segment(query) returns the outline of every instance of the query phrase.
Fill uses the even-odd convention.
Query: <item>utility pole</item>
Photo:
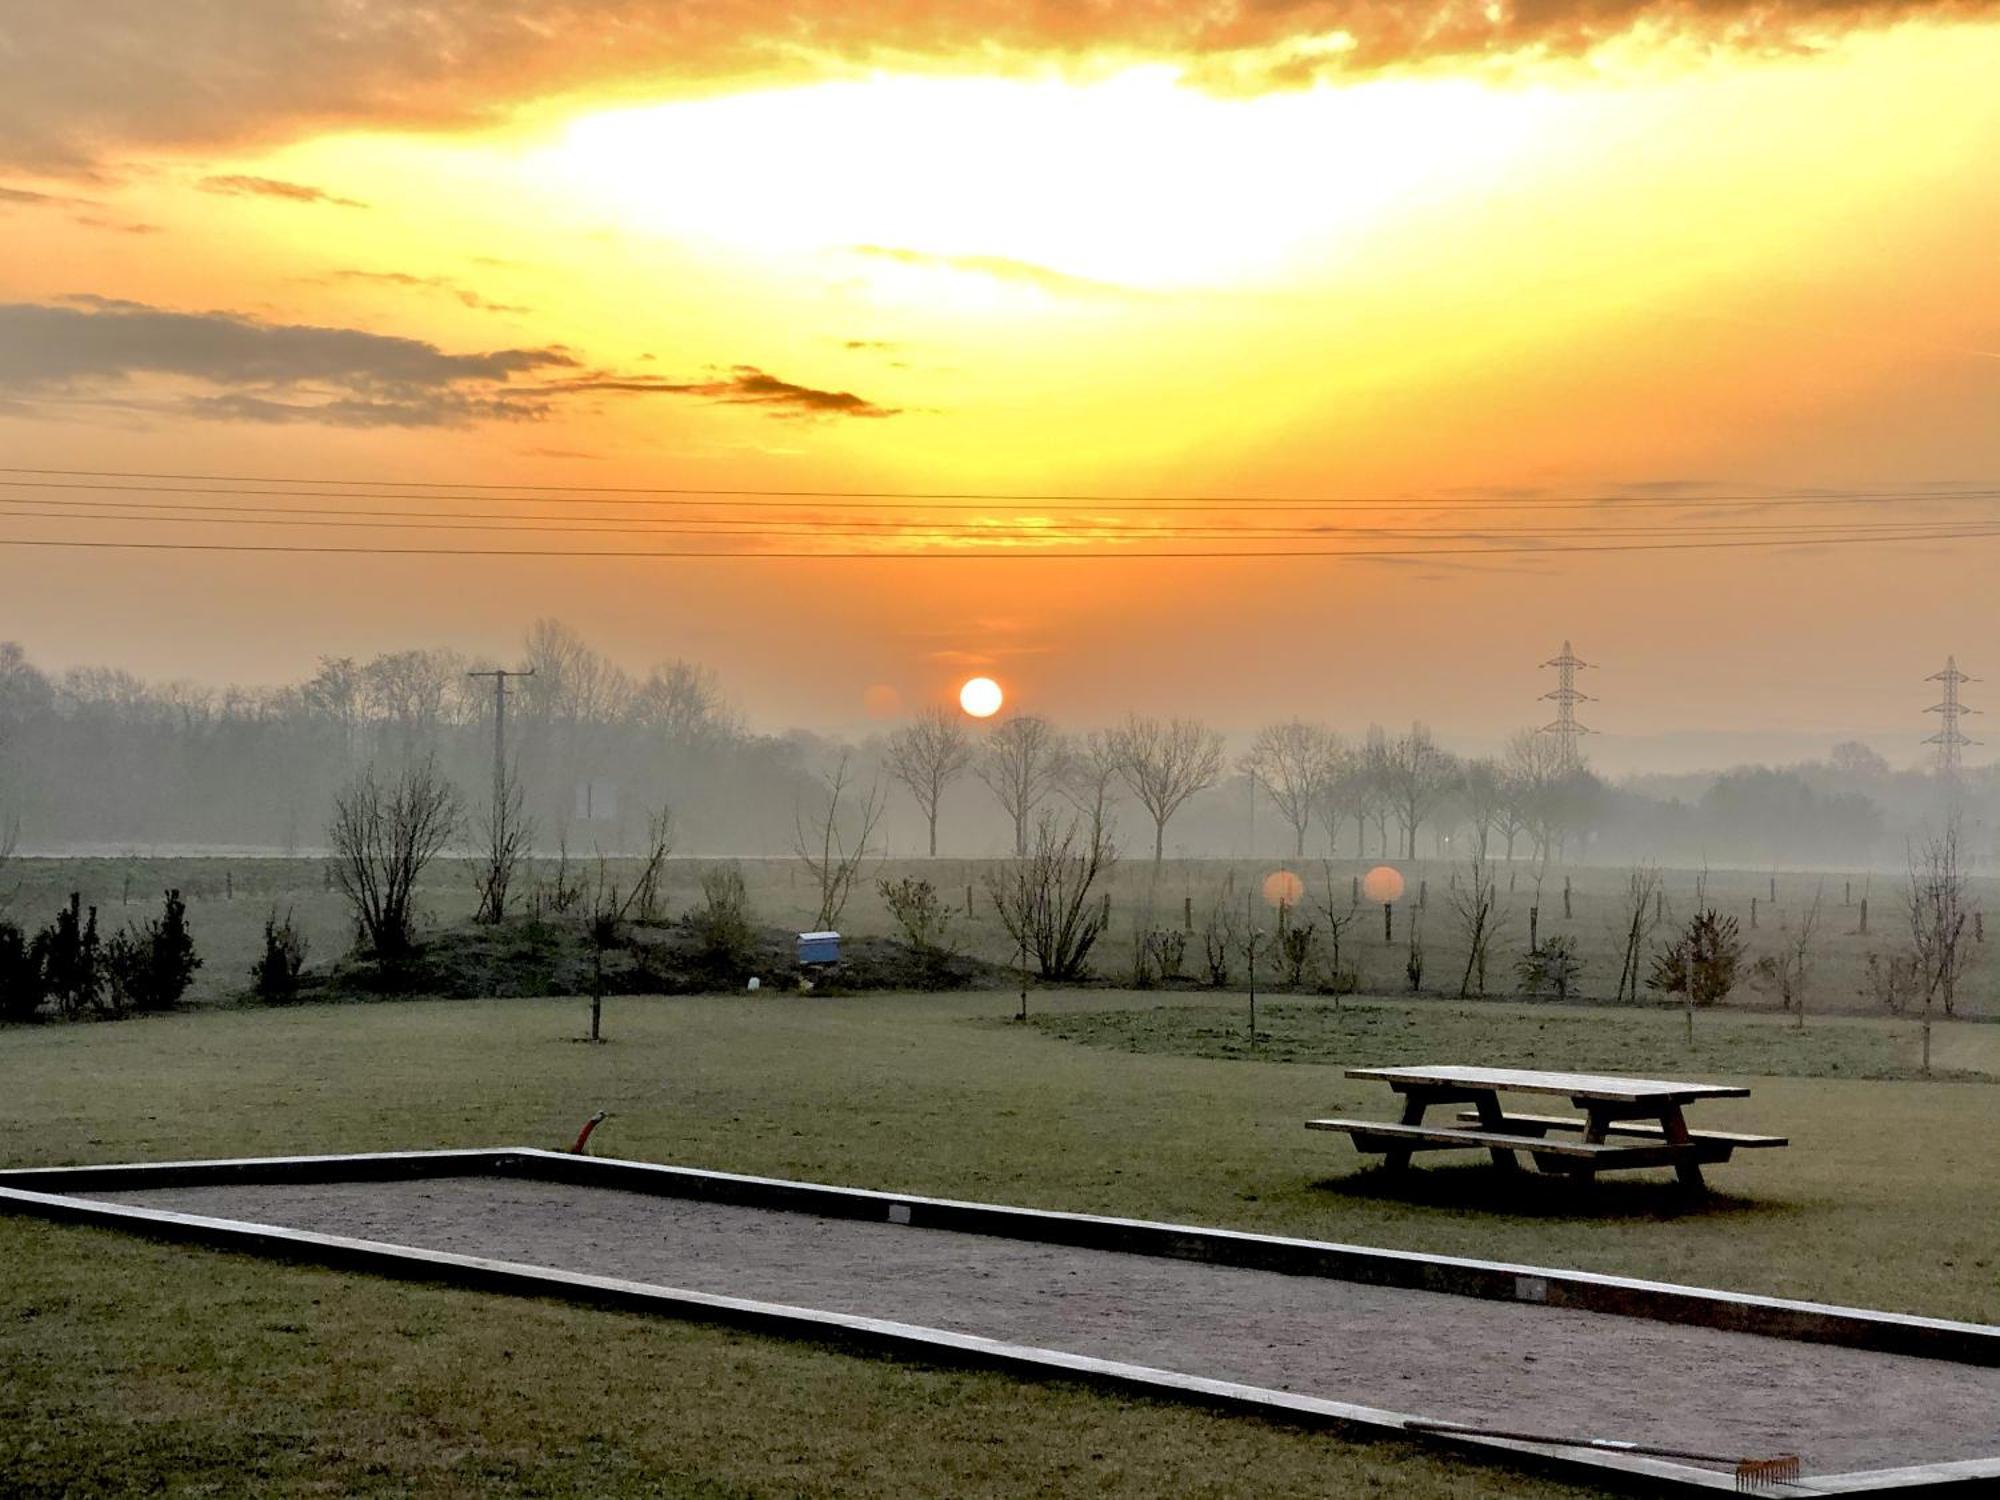
[[[1576,688],[1576,673],[1591,666],[1576,656],[1569,641],[1565,640],[1560,655],[1541,664],[1542,668],[1555,667],[1558,673],[1558,684],[1555,689],[1542,695],[1542,700],[1557,703],[1557,718],[1542,728],[1541,733],[1553,735],[1557,742],[1561,767],[1566,773],[1578,769],[1580,762],[1579,737],[1594,732],[1575,719],[1575,704],[1596,701]]]
[[[1961,704],[1959,697],[1959,685],[1977,680],[1957,669],[1954,657],[1948,656],[1946,669],[1928,676],[1925,681],[1943,683],[1943,700],[1925,711],[1941,715],[1940,731],[1922,742],[1937,747],[1937,773],[1944,781],[1956,781],[1961,770],[1961,749],[1981,743],[1967,737],[1958,726],[1962,716],[1980,712]]]
[[[505,826],[507,767],[505,756],[505,734],[507,687],[509,679],[534,676],[533,668],[520,671],[501,669],[467,672],[471,678],[492,678],[495,686],[494,731],[494,826],[496,833]]]

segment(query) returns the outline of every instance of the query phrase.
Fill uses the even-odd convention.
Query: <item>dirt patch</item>
[[[108,1199],[635,1279],[650,1283],[903,1321],[1454,1421],[1688,1447],[1738,1457],[1798,1452],[1808,1474],[2000,1456],[2000,1370],[1572,1311],[924,1229],[848,1221],[557,1184],[473,1178],[409,1183],[181,1188],[100,1195]]]

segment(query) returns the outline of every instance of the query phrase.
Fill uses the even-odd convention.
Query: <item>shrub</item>
[[[1147,935],[1146,943],[1156,972],[1161,979],[1176,979],[1181,977],[1188,945],[1188,934],[1180,928],[1156,928]]]
[[[1141,917],[1133,927],[1129,987],[1136,990],[1146,990],[1154,987],[1157,973],[1151,939],[1151,932]]]
[[[741,872],[732,866],[714,868],[701,875],[702,902],[683,919],[685,928],[693,939],[697,963],[709,970],[732,978],[750,969],[755,958],[755,934],[747,913],[747,892]]]
[[[1914,954],[1882,954],[1871,951],[1866,955],[1864,976],[1861,991],[1862,997],[1881,1006],[1891,1015],[1901,1015],[1914,997],[1918,987],[1917,959]]]
[[[8,921],[0,921],[0,1021],[25,1021],[33,1018],[46,998],[47,992],[40,957],[18,925]]]
[[[32,950],[47,984],[47,991],[65,1017],[73,1019],[87,1011],[102,1009],[104,982],[95,906],[84,912],[78,893],[72,893],[67,906],[59,910],[53,922],[36,936]]]
[[[1655,955],[1647,986],[1658,992],[1685,995],[1694,1007],[1706,1007],[1724,1000],[1734,987],[1744,951],[1736,918],[1722,918],[1711,909],[1696,913],[1674,941]]]
[[[1573,998],[1578,991],[1582,969],[1575,938],[1567,936],[1551,936],[1518,959],[1516,969],[1521,994],[1533,997],[1545,997],[1563,1001]]]
[[[1222,988],[1229,983],[1231,954],[1240,941],[1232,872],[1225,877],[1205,916],[1202,931],[1204,968],[1208,983],[1214,988]]]
[[[336,795],[334,814],[328,829],[335,881],[351,905],[359,937],[376,959],[389,963],[406,959],[416,950],[418,927],[416,893],[423,870],[451,841],[460,821],[460,797],[429,756],[408,765],[386,782],[371,765]]]
[[[288,909],[281,921],[274,907],[267,917],[264,926],[262,954],[250,970],[254,993],[262,1001],[275,1004],[288,1002],[296,997],[308,952],[308,941],[293,925],[292,912]]]
[[[1317,950],[1315,923],[1283,926],[1280,933],[1280,953],[1288,984],[1294,988],[1302,987]]]
[[[956,951],[956,940],[951,932],[952,914],[930,880],[906,878],[893,882],[885,880],[878,882],[879,890],[892,917],[897,923],[908,945],[920,957],[938,959],[950,956]]]
[[[1358,970],[1352,966],[1335,966],[1329,965],[1321,977],[1317,986],[1318,993],[1340,997],[1357,993],[1359,986]]]
[[[103,969],[112,1012],[170,1010],[183,997],[201,963],[186,923],[186,908],[178,889],[166,891],[162,916],[140,929],[124,928],[107,943],[103,951]]]
[[[1074,819],[1064,824],[1048,813],[1040,818],[1029,854],[1003,870],[989,871],[985,882],[1010,938],[1034,960],[1039,978],[1048,981],[1069,981],[1084,975],[1091,950],[1110,924],[1109,897],[1092,897],[1094,884],[1115,864],[1116,853],[1101,824]]]

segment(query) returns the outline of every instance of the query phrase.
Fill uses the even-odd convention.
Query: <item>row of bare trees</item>
[[[1496,847],[1510,862],[1524,839],[1537,859],[1549,859],[1588,818],[1598,782],[1587,770],[1566,761],[1553,737],[1527,729],[1514,734],[1499,757],[1463,759],[1442,748],[1422,722],[1395,736],[1374,725],[1357,744],[1322,724],[1294,718],[1262,727],[1234,768],[1264,794],[1293,832],[1294,855],[1304,859],[1310,830],[1323,829],[1331,853],[1348,823],[1355,829],[1355,853],[1365,855],[1372,826],[1379,854],[1390,858],[1390,829],[1397,830],[1396,854],[1415,859],[1421,830],[1442,819],[1472,830],[1475,858]],[[1113,729],[1066,735],[1041,716],[1017,714],[982,734],[949,708],[934,707],[891,736],[882,761],[887,774],[908,790],[927,824],[929,854],[937,855],[940,807],[949,788],[969,773],[986,785],[1013,826],[1015,857],[1026,857],[1037,813],[1057,796],[1101,824],[1115,795],[1130,795],[1152,823],[1154,860],[1163,859],[1167,826],[1193,796],[1216,785],[1230,768],[1221,734],[1195,718],[1132,715]]]
[[[929,854],[936,856],[939,808],[946,789],[970,770],[989,788],[1013,825],[1016,858],[1029,856],[1031,830],[1051,797],[1064,797],[1092,827],[1104,828],[1115,788],[1130,792],[1154,823],[1154,860],[1163,858],[1166,826],[1191,797],[1219,782],[1226,765],[1222,735],[1195,719],[1132,715],[1117,729],[1067,736],[1040,716],[1018,715],[1003,721],[978,741],[961,716],[937,706],[891,736],[884,757],[885,770],[909,791],[927,822]]]
[[[1308,832],[1317,824],[1333,849],[1345,822],[1354,823],[1356,855],[1365,855],[1370,825],[1376,830],[1378,852],[1388,858],[1390,825],[1395,824],[1401,857],[1417,858],[1419,830],[1442,817],[1470,826],[1473,837],[1472,857],[1484,860],[1496,842],[1510,862],[1524,836],[1538,859],[1549,858],[1588,817],[1596,783],[1589,771],[1565,761],[1556,739],[1530,729],[1513,734],[1500,757],[1460,758],[1438,745],[1428,727],[1419,722],[1395,736],[1374,725],[1357,744],[1325,725],[1294,719],[1261,728],[1240,763],[1294,831],[1294,856],[1305,857]]]

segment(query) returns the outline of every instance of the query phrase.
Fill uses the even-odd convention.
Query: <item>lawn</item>
[[[1119,1013],[1141,1028],[1163,1008],[1160,997],[1099,992],[1034,997],[1035,1026],[1003,1024],[1012,997],[614,999],[607,1007],[608,1046],[580,1045],[581,1001],[441,1002],[197,1013],[114,1024],[0,1030],[0,1159],[16,1164],[512,1143],[562,1145],[593,1108],[614,1111],[595,1142],[604,1153],[885,1188],[1215,1224],[1619,1272],[2000,1322],[1993,1223],[2000,1222],[2000,1089],[1986,1082],[1753,1077],[1753,1099],[1710,1105],[1713,1123],[1792,1134],[1794,1147],[1713,1170],[1714,1203],[1690,1213],[1646,1179],[1497,1201],[1481,1167],[1430,1169],[1390,1189],[1344,1144],[1299,1128],[1313,1112],[1384,1110],[1388,1092],[1341,1078],[1345,1057],[1285,1063],[1069,1043],[1044,1027]],[[1536,1494],[1558,1490],[1406,1451],[1126,1400],[590,1311],[419,1288],[9,1219],[0,1227],[0,1476],[9,1492],[706,1494],[880,1492]],[[1414,1021],[1410,1047],[1494,1059],[1537,1017],[1566,1037],[1590,1012],[1496,1006],[1483,1039],[1463,1006],[1370,1002]],[[1937,1061],[1965,1074],[2000,1074],[2000,1027],[1941,1028]],[[1797,1044],[1778,1020],[1743,1017],[1742,1062],[1763,1066]],[[1877,1055],[1894,1037],[1824,1043],[1829,1055]],[[1750,1076],[1704,1053],[1702,1076]]]
[[[1037,1012],[1029,1024],[1061,1040],[1134,1052],[1278,1062],[1382,1066],[1428,1063],[1444,1057],[1479,1059],[1484,1066],[1637,1073],[1727,1073],[1791,1078],[1914,1079],[1921,1077],[1921,1035],[1916,1023],[1859,1022],[1849,1018],[1811,1019],[1803,1028],[1740,1012],[1697,1012],[1691,1047],[1684,1015],[1674,1008],[1569,1008],[1501,1003],[1347,1001],[1264,999],[1257,1006],[1255,1038],[1251,1036],[1247,998],[1225,1002],[1125,1005],[1099,1010]],[[1984,1074],[1946,1070],[1933,1059],[1933,1076],[1978,1079]]]

